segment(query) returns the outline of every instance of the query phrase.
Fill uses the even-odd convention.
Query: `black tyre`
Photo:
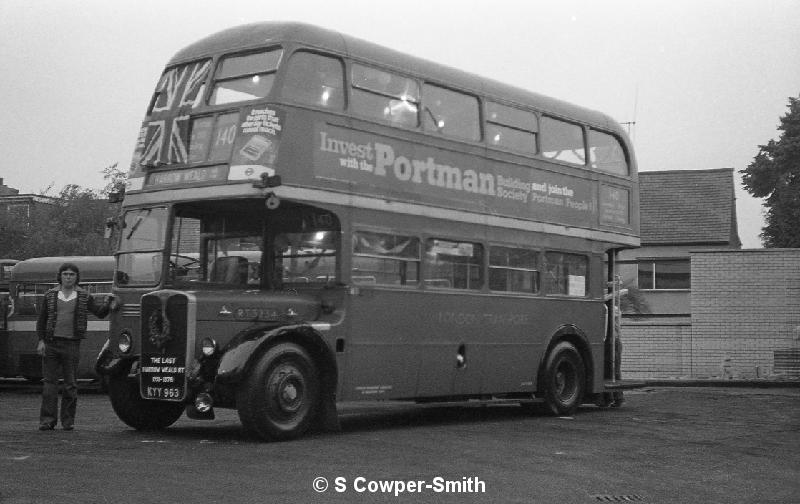
[[[307,352],[300,346],[290,343],[283,343],[270,348],[260,359],[237,393],[237,410],[245,430],[249,433],[265,440],[283,440],[299,437],[307,430],[318,409],[320,388],[316,367]]]
[[[98,379],[99,387],[99,391],[102,393],[107,394],[109,389],[109,380],[110,380],[109,376],[103,375]]]
[[[108,382],[108,394],[114,411],[121,420],[134,429],[148,431],[165,429],[179,419],[184,410],[184,404],[175,402],[146,400],[141,398],[137,382],[124,376],[110,376]]]
[[[605,393],[600,393],[596,395],[595,399],[594,404],[600,408],[608,408],[612,406],[613,400],[613,393],[603,392]]]
[[[540,381],[540,394],[544,401],[543,407],[545,412],[552,415],[573,415],[582,402],[585,390],[585,369],[583,360],[574,345],[568,342],[561,342],[554,346],[548,355]]]

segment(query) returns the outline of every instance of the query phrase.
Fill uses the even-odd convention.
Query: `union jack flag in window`
[[[187,163],[188,157],[189,112],[201,103],[211,62],[207,60],[170,68],[163,74],[156,87],[147,119],[143,123],[134,157],[134,163],[146,166],[156,166],[162,164],[174,164]]]

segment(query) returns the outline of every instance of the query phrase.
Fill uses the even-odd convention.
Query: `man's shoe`
[[[54,426],[46,424],[43,424],[39,426],[39,430],[42,431],[53,430],[54,428]]]
[[[67,431],[71,431],[75,428],[71,425],[64,425],[66,426],[62,426],[63,430]]]

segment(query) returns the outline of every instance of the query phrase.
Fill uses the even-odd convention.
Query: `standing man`
[[[60,417],[62,429],[73,430],[77,403],[77,383],[76,376],[80,353],[80,342],[86,335],[89,311],[100,318],[105,317],[111,308],[115,307],[113,296],[108,296],[102,304],[98,304],[90,294],[79,286],[79,268],[71,263],[64,263],[58,269],[57,280],[59,285],[46,292],[41,303],[37,324],[37,331],[39,339],[37,350],[43,357],[43,387],[39,426],[39,430],[52,430],[58,421],[58,370],[62,368],[64,383],[64,390],[62,395]]]

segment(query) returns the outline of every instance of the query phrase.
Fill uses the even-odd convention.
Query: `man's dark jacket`
[[[76,285],[77,299],[73,329],[76,339],[85,339],[88,323],[88,313],[91,312],[99,318],[103,318],[109,313],[109,307],[107,303],[98,304],[92,295]],[[36,327],[39,340],[50,341],[53,337],[56,324],[58,293],[61,287],[56,287],[46,292],[41,303]]]

